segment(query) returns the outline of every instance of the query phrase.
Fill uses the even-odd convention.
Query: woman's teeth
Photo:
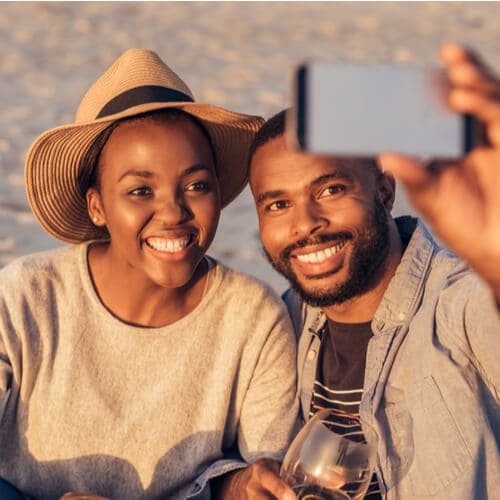
[[[333,246],[320,251],[296,256],[300,262],[311,263],[320,263],[327,259],[331,257],[335,254],[344,246],[345,242],[341,242]]]
[[[189,235],[184,237],[176,239],[155,238],[151,238],[146,241],[147,245],[156,250],[162,252],[176,253],[181,251],[187,247],[191,240],[191,236]]]

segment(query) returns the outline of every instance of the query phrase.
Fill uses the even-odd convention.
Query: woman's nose
[[[182,223],[191,218],[192,214],[187,204],[183,198],[179,196],[172,196],[167,198],[163,198],[158,201],[155,211],[155,218],[162,221],[165,225],[176,225]]]

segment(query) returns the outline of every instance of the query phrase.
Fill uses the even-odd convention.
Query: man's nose
[[[328,220],[325,216],[320,208],[313,200],[308,202],[297,205],[294,215],[291,229],[294,237],[305,237],[314,234],[323,229],[328,225]]]

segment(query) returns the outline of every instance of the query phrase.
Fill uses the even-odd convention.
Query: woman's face
[[[162,287],[175,288],[183,287],[189,283],[214,237],[221,210],[219,192],[210,145],[202,130],[188,118],[180,117],[173,122],[148,120],[134,121],[122,124],[113,131],[102,151],[99,162],[99,191],[90,187],[87,196],[90,216],[100,225],[105,225],[110,235],[110,244],[107,252],[115,269],[128,273],[131,285],[137,280],[144,283],[144,279]]]

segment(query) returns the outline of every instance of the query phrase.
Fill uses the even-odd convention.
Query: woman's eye
[[[209,191],[210,189],[210,185],[208,182],[204,181],[198,181],[190,184],[186,187],[186,191],[205,192]]]
[[[345,185],[335,184],[327,187],[320,193],[320,197],[323,197],[335,195],[344,191],[345,191]]]
[[[151,188],[148,186],[140,186],[129,191],[128,194],[133,196],[142,197],[149,196],[153,193],[152,192]]]
[[[266,206],[266,211],[270,211],[272,212],[279,211],[285,209],[289,206],[289,203],[285,200],[278,200]]]

